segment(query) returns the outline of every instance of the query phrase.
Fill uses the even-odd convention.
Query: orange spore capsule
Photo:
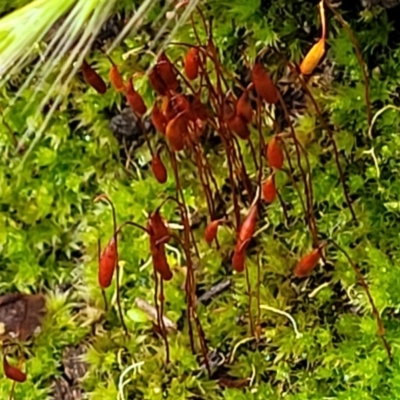
[[[173,151],[179,151],[183,150],[185,143],[185,138],[187,134],[187,120],[184,112],[179,114],[170,121],[168,123],[166,127],[166,136],[168,140],[170,146]]]
[[[188,112],[190,109],[190,103],[186,96],[182,94],[180,94],[178,95],[173,97],[171,100],[172,105],[176,113],[176,114],[181,112],[184,111]]]
[[[165,134],[166,124],[167,126],[167,120],[164,115],[156,104],[154,104],[151,116],[152,122],[155,127],[160,133]]]
[[[146,113],[147,109],[142,97],[140,95],[134,88],[133,85],[132,78],[130,78],[126,85],[126,94],[127,100],[133,112],[140,116],[144,115]]]
[[[177,79],[176,74],[172,65],[172,64],[168,58],[165,54],[162,54],[159,58],[157,64],[157,70],[159,74],[167,89],[174,91],[179,87],[179,83]]]
[[[315,249],[314,249],[309,253],[302,257],[298,263],[295,268],[294,273],[296,277],[305,277],[311,273],[311,272],[316,266],[321,257],[321,246]]]
[[[239,237],[239,242],[244,243],[245,243],[250,240],[254,233],[256,225],[257,217],[257,212],[258,210],[257,203],[256,203],[252,205],[248,214],[240,228],[238,239]]]
[[[199,73],[199,52],[198,48],[194,47],[192,47],[187,53],[185,57],[185,60],[184,65],[185,73],[188,79],[193,80],[197,78]]]
[[[83,59],[82,67],[81,67],[84,78],[87,83],[92,87],[100,94],[105,94],[107,90],[107,88],[106,84],[99,74],[84,60]]]
[[[154,155],[152,159],[151,165],[153,173],[157,181],[162,184],[166,182],[167,178],[167,172],[166,168],[159,155],[160,154],[154,154]]]
[[[272,203],[275,199],[277,194],[277,190],[276,189],[274,176],[273,174],[268,177],[264,183],[262,188],[263,196],[264,200],[268,203]]]
[[[105,248],[100,258],[100,262],[98,272],[98,280],[100,287],[104,289],[108,288],[111,284],[113,275],[117,264],[117,250],[114,236],[109,242]]]
[[[157,245],[161,243],[167,243],[170,239],[170,234],[168,229],[164,223],[160,213],[158,209],[151,214],[149,220],[148,225],[148,229],[151,235],[154,239]]]
[[[161,110],[163,114],[168,122],[170,121],[178,114],[174,107],[173,103],[171,98],[165,97],[163,102]]]
[[[324,1],[321,0],[319,3],[319,11],[321,20],[322,28],[321,37],[319,41],[313,45],[303,60],[300,66],[300,70],[302,74],[306,75],[310,75],[314,70],[317,66],[321,60],[325,52],[326,23],[325,10],[324,5]]]
[[[321,38],[318,42],[314,44],[305,57],[300,65],[300,70],[302,74],[307,75],[311,75],[314,70],[317,66],[321,60],[325,52],[325,39]]]
[[[235,248],[232,260],[232,264],[235,271],[239,273],[244,271],[245,263],[245,246],[240,246],[239,242],[235,247]]]
[[[234,117],[227,122],[228,127],[236,134],[242,139],[248,139],[250,135],[250,131],[246,122],[241,116],[237,115],[234,116]]]
[[[150,71],[149,75],[149,79],[150,83],[153,88],[159,95],[163,96],[167,94],[167,88],[164,82],[158,72],[158,70],[157,65]]]
[[[212,221],[207,225],[204,236],[205,237],[205,241],[210,244],[214,241],[217,235],[219,225],[221,222],[221,220],[216,220]]]
[[[150,247],[154,268],[161,276],[163,280],[168,281],[172,279],[172,273],[166,258],[165,249],[164,243],[156,244],[156,241],[153,236],[150,235]]]
[[[279,139],[275,136],[273,137],[272,137],[268,143],[266,151],[267,160],[270,167],[273,168],[280,170],[282,168],[284,160],[284,155],[282,150],[279,144]]]
[[[242,118],[245,122],[250,123],[251,123],[253,116],[253,109],[249,98],[249,94],[247,90],[242,93],[242,94],[238,100],[236,106],[236,114]]]
[[[279,98],[277,89],[268,74],[264,68],[260,63],[256,63],[252,70],[252,81],[254,85],[256,91],[259,96],[264,99],[267,103],[274,104],[278,101]]]
[[[16,382],[21,382],[19,383],[25,382],[27,377],[25,373],[20,370],[20,369],[9,364],[5,355],[3,357],[3,368],[5,376],[10,379]]]
[[[110,69],[109,76],[110,81],[115,89],[119,92],[120,92],[124,91],[125,87],[122,77],[118,69],[117,65],[113,64]]]

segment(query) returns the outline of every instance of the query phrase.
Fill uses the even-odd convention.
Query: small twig
[[[375,124],[378,117],[384,112],[389,109],[393,109],[399,111],[400,111],[400,107],[397,107],[393,105],[390,104],[385,106],[376,112],[373,117],[370,125],[368,131],[368,136],[372,142],[373,139],[372,134],[373,128]]]
[[[248,305],[249,319],[250,329],[252,337],[256,336],[255,335],[255,330],[252,312],[252,291],[249,273],[248,268],[249,267],[245,266],[245,275],[247,288],[248,296]]]
[[[118,399],[121,400],[125,400],[124,392],[124,388],[126,385],[130,380],[129,379],[125,381],[124,382],[124,377],[132,370],[140,369],[140,367],[145,363],[142,361],[135,363],[126,368],[121,374],[119,378],[118,389]]]
[[[235,354],[237,350],[241,345],[246,343],[248,342],[257,339],[254,337],[248,337],[239,341],[234,347],[230,357],[229,356],[228,364],[231,364],[233,361]]]
[[[309,293],[308,297],[310,298],[314,298],[319,292],[330,285],[330,282],[325,282],[316,288],[310,293]]]
[[[385,106],[376,112],[373,117],[370,125],[368,131],[368,136],[372,143],[373,139],[373,138],[372,134],[374,126],[379,116],[389,109],[393,109],[399,111],[400,111],[400,107],[397,107],[393,105],[390,104]],[[374,162],[375,167],[377,172],[377,177],[379,180],[380,176],[380,171],[379,164],[377,158],[375,154],[375,150],[374,146],[371,146],[371,150],[363,151],[363,154],[370,154]]]
[[[94,201],[95,202],[102,200],[106,201],[110,206],[112,210],[113,228],[114,232],[113,234],[115,243],[116,255],[115,259],[116,279],[116,293],[117,307],[122,326],[124,330],[126,335],[129,336],[129,332],[125,323],[124,319],[121,305],[120,290],[120,271],[119,267],[118,242],[118,235],[119,229],[117,223],[116,209],[111,199],[105,194],[101,194],[95,198]],[[129,222],[131,224],[135,224],[130,222]]]
[[[259,308],[264,309],[287,317],[291,322],[293,326],[295,332],[296,338],[297,339],[301,338],[304,335],[298,331],[297,324],[293,317],[288,313],[284,311],[280,310],[270,306],[261,304]]]

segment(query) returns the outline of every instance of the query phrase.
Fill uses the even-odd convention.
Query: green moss
[[[41,332],[26,350],[28,381],[16,387],[15,399],[37,400],[49,397],[53,379],[61,374],[63,348],[84,343],[89,346],[85,358],[89,366],[82,385],[91,400],[116,400],[121,380],[125,399],[287,399],[291,400],[354,399],[400,399],[399,331],[400,283],[399,275],[399,182],[400,144],[398,136],[399,112],[391,108],[379,116],[369,140],[363,77],[350,39],[329,12],[329,47],[324,65],[333,66],[334,75],[325,82],[310,85],[333,132],[359,223],[351,221],[329,138],[311,104],[307,104],[305,113],[296,119],[296,132],[309,157],[312,174],[314,206],[321,238],[333,237],[360,266],[384,322],[394,358],[389,364],[366,296],[346,258],[329,245],[327,268],[318,267],[309,279],[297,280],[291,274],[298,258],[312,247],[299,195],[305,197],[299,170],[293,175],[300,189],[298,194],[285,171],[276,172],[277,185],[290,213],[287,221],[278,202],[270,206],[258,223],[260,231],[246,260],[251,284],[257,282],[257,252],[261,257],[261,304],[288,313],[294,320],[301,335],[297,335],[289,318],[268,308],[261,308],[262,333],[260,344],[250,339],[247,289],[243,274],[233,274],[231,288],[197,309],[210,349],[226,359],[216,378],[226,374],[232,379],[251,378],[251,387],[222,389],[214,378],[209,380],[198,356],[192,355],[185,321],[184,254],[176,243],[166,250],[174,275],[173,281],[165,282],[166,316],[179,325],[179,331],[168,335],[172,364],[166,368],[164,343],[154,332],[152,322],[136,309],[134,301],[138,296],[153,304],[153,270],[149,260],[149,239],[139,230],[129,227],[121,234],[119,251],[122,269],[122,300],[130,337],[125,338],[115,309],[115,283],[105,292],[112,309],[105,313],[102,295],[97,283],[97,238],[105,245],[113,231],[110,209],[106,204],[93,204],[93,197],[104,191],[116,205],[118,221],[132,220],[145,225],[146,214],[154,210],[167,195],[175,196],[175,184],[167,156],[168,182],[160,187],[146,166],[151,156],[146,147],[135,150],[136,166],[127,171],[120,160],[119,145],[108,128],[110,114],[125,103],[120,94],[110,90],[100,97],[78,77],[72,82],[72,92],[57,111],[51,124],[22,169],[17,168],[22,156],[14,152],[6,127],[0,124],[0,250],[2,291],[46,292],[48,313]],[[239,75],[245,53],[252,63],[263,46],[271,46],[264,58],[274,78],[283,74],[284,56],[298,63],[319,34],[318,10],[307,1],[289,2],[278,0],[267,6],[262,2],[233,0],[229,2],[210,1],[205,9],[206,16],[214,15],[214,38],[226,69]],[[372,113],[397,101],[399,50],[392,24],[385,13],[375,9],[362,19],[356,6],[343,15],[353,27],[370,70]],[[211,248],[202,241],[208,210],[193,160],[181,159],[179,167],[187,205],[200,216],[200,226],[193,229],[201,256],[195,274],[203,291],[227,277],[235,237],[231,226],[222,226],[218,234],[220,249]],[[122,62],[122,54],[129,48],[148,45],[148,33],[138,33],[112,54],[125,77],[144,70],[151,58],[142,51]],[[41,121],[23,110],[32,96],[32,87],[25,91],[5,119],[19,139],[27,123],[36,128]],[[220,189],[229,175],[225,157],[213,147],[206,152]],[[134,80],[149,108],[155,99],[145,77]],[[108,74],[109,63],[98,51],[88,57],[104,77]],[[245,164],[253,180],[256,171],[249,147],[240,142]],[[194,42],[190,22],[178,29],[175,41]],[[11,82],[2,89],[0,109],[5,109],[16,91]],[[181,223],[173,203],[163,206],[163,216],[170,222]],[[173,45],[167,51],[180,69],[185,48]],[[11,385],[3,376],[0,380],[0,398],[7,398]],[[193,19],[201,37],[206,35],[196,13]],[[251,134],[257,149],[260,145],[255,129]],[[368,151],[374,146],[376,163]],[[14,80],[23,82],[26,72]],[[254,316],[257,312],[255,301],[251,309]],[[150,20],[157,16],[153,9]]]

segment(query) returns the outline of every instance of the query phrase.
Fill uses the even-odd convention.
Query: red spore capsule
[[[162,184],[166,182],[167,178],[167,172],[166,168],[159,155],[160,154],[155,154],[152,159],[151,165],[153,173],[157,181]]]
[[[199,51],[196,47],[192,47],[188,52],[185,57],[184,67],[185,71],[185,73],[188,79],[193,80],[197,78],[198,77],[199,69]]]
[[[111,285],[112,279],[117,262],[117,251],[116,244],[114,236],[109,242],[105,248],[100,258],[100,263],[98,271],[98,281],[101,288],[106,289]]]
[[[276,189],[274,175],[270,175],[266,180],[264,183],[262,188],[264,200],[268,203],[272,203],[275,199],[277,194],[277,190]]]
[[[109,78],[114,88],[119,92],[120,92],[124,91],[125,87],[122,77],[118,69],[117,64],[116,66],[115,64],[111,66],[109,74]]]
[[[141,116],[145,114],[147,110],[147,108],[143,100],[143,99],[138,92],[134,89],[133,85],[132,78],[130,78],[126,85],[126,94],[127,100],[133,112],[138,115]]]
[[[254,85],[256,91],[259,96],[264,99],[267,103],[274,104],[278,101],[279,98],[277,89],[266,71],[262,65],[258,63],[256,63],[253,68],[252,73],[252,81]]]
[[[314,249],[309,253],[303,256],[298,263],[295,268],[294,272],[295,276],[300,277],[305,277],[311,273],[311,272],[316,266],[321,257],[321,247],[317,247],[319,248]]]
[[[97,72],[84,60],[83,59],[82,67],[81,67],[84,78],[87,83],[92,87],[100,94],[105,94],[107,90],[107,87],[105,82]]]
[[[5,376],[10,379],[16,382],[21,382],[19,383],[25,382],[27,377],[25,373],[20,370],[20,369],[9,364],[5,355],[3,357],[3,368]]]
[[[209,223],[206,228],[204,238],[205,236],[205,241],[210,244],[214,241],[217,235],[219,225],[221,222],[221,220],[214,220]]]
[[[268,143],[266,151],[267,160],[270,167],[273,168],[280,170],[282,168],[284,160],[284,155],[282,150],[279,144],[278,140],[276,136],[275,136],[271,138],[271,139]]]

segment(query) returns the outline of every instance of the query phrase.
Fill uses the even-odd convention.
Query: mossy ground
[[[329,47],[326,58],[313,79],[312,89],[334,131],[348,188],[358,220],[355,224],[345,201],[332,149],[311,104],[296,119],[296,131],[310,158],[317,220],[321,238],[333,237],[361,267],[385,324],[387,338],[393,349],[393,363],[389,363],[366,297],[345,257],[329,247],[327,266],[318,268],[308,279],[295,279],[292,272],[297,259],[312,247],[297,193],[285,173],[277,173],[277,185],[291,215],[286,221],[278,202],[272,205],[257,224],[262,231],[255,240],[247,264],[253,286],[256,281],[258,253],[261,259],[261,305],[274,308],[262,308],[262,340],[258,343],[249,339],[248,304],[244,275],[232,273],[230,259],[235,237],[230,227],[222,227],[219,234],[220,250],[206,246],[202,238],[207,217],[205,200],[193,164],[183,158],[179,165],[187,204],[199,222],[194,228],[201,256],[196,273],[200,292],[230,277],[232,287],[197,308],[209,347],[221,362],[209,379],[198,357],[191,354],[185,321],[184,258],[180,248],[168,248],[168,256],[175,278],[165,285],[166,315],[178,325],[179,331],[169,335],[172,364],[166,368],[163,341],[154,333],[153,324],[136,309],[133,301],[138,297],[153,303],[153,279],[147,237],[137,230],[126,230],[120,241],[123,308],[131,337],[125,338],[116,313],[114,285],[105,293],[114,308],[105,314],[102,295],[97,283],[97,238],[105,245],[113,231],[109,206],[92,203],[97,193],[107,193],[115,203],[119,221],[147,222],[145,213],[154,210],[166,196],[176,194],[171,168],[167,183],[161,187],[152,176],[148,166],[150,155],[145,147],[135,150],[132,164],[126,169],[120,158],[120,145],[109,130],[109,116],[124,104],[121,95],[110,90],[101,98],[78,77],[74,80],[71,93],[57,112],[45,135],[20,169],[21,154],[15,156],[6,126],[0,125],[0,228],[1,292],[45,292],[49,311],[41,332],[25,350],[28,382],[17,386],[15,399],[38,400],[50,398],[52,381],[62,374],[62,349],[84,343],[88,348],[85,358],[89,368],[81,386],[92,400],[115,400],[122,381],[125,399],[308,399],[400,399],[400,267],[400,171],[399,111],[389,108],[377,120],[370,140],[368,128],[362,73],[348,36],[329,11]],[[262,47],[270,46],[297,63],[319,35],[318,9],[309,1],[212,0],[204,7],[206,14],[214,16],[214,37],[223,65],[241,75],[245,69],[244,54],[251,62]],[[389,104],[398,105],[400,46],[395,20],[382,9],[363,11],[356,5],[339,9],[357,36],[370,73],[372,113]],[[8,113],[6,121],[18,137],[27,125],[38,126],[24,109],[35,90],[31,86]],[[209,148],[208,156],[221,188],[228,174],[220,149]],[[143,53],[141,57],[135,55],[120,63],[124,75],[145,68],[152,57]],[[144,31],[115,51],[113,57],[118,62],[127,50],[150,42]],[[12,79],[2,91],[0,109],[5,109],[25,75]],[[221,388],[217,380],[222,377],[233,379],[252,378],[246,388]],[[272,52],[266,55],[267,66],[276,79],[281,72],[284,61]],[[137,78],[137,85],[150,107],[154,96],[145,78]],[[109,62],[96,50],[90,58],[107,77]],[[189,23],[178,31],[176,41],[194,41],[192,29]],[[169,222],[179,222],[173,203],[167,203],[162,212]],[[6,399],[12,385],[6,378],[0,378],[0,399]],[[185,49],[173,45],[168,52],[172,60],[181,60]],[[250,174],[255,173],[249,149],[243,144],[242,149]],[[298,336],[290,320],[272,309],[288,312],[297,324]],[[199,19],[194,17],[201,36],[203,32]]]

